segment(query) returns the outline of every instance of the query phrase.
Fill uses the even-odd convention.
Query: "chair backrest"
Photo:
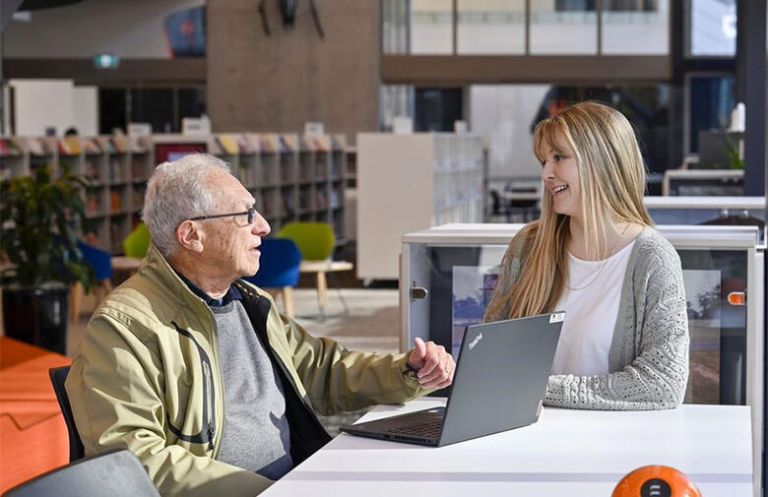
[[[276,235],[279,238],[288,238],[294,241],[298,247],[304,260],[309,261],[319,261],[328,259],[332,256],[335,245],[335,236],[332,227],[326,223],[295,222],[286,224]]]
[[[501,205],[502,205],[499,191],[492,189],[488,189],[489,193],[491,197],[492,205],[491,207],[493,215],[498,215],[502,213],[501,209]]]
[[[77,242],[78,247],[86,262],[93,270],[95,282],[111,279],[113,275],[113,271],[111,261],[111,254],[108,252],[97,248],[80,241]]]
[[[259,270],[255,276],[245,279],[258,286],[264,288],[272,288],[293,287],[297,285],[299,280],[302,256],[297,246],[291,239],[271,238],[264,238],[260,247],[261,254]]]
[[[69,366],[62,366],[64,367],[50,368],[49,374],[54,391],[67,427],[69,437],[70,457],[70,462],[76,461],[84,457],[84,448],[75,424],[67,393],[65,387],[65,383],[69,370]]]
[[[102,454],[75,462],[42,475],[11,489],[3,495],[7,497],[41,497],[45,496],[68,497],[94,497],[99,496],[122,497],[161,497],[142,466],[134,454],[127,450],[119,450]]]
[[[145,224],[141,221],[136,227],[123,241],[124,256],[138,258],[144,258],[150,246],[150,234]]]

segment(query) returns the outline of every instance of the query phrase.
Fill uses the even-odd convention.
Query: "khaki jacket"
[[[272,483],[259,475],[216,460],[225,419],[219,363],[227,359],[217,356],[215,319],[207,305],[188,288],[153,245],[137,274],[110,294],[89,323],[79,356],[73,362],[66,384],[75,419],[87,456],[116,448],[128,448],[137,455],[162,495],[208,496],[221,494],[229,497],[254,496]],[[425,393],[406,373],[406,354],[390,355],[353,352],[327,338],[314,338],[295,322],[280,315],[270,295],[244,281],[238,282],[246,312],[285,386],[286,412],[291,429],[291,451],[296,465],[331,439],[316,417],[315,411],[326,415],[380,403],[400,403]]]

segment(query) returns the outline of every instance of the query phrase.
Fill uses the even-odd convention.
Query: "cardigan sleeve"
[[[628,334],[624,338],[634,350],[633,359],[619,371],[605,375],[590,376],[554,375],[549,378],[545,402],[549,405],[569,408],[619,410],[646,410],[675,408],[683,401],[688,377],[688,354],[689,338],[685,295],[680,260],[675,250],[665,239],[650,241],[646,256],[642,257],[633,275],[633,299],[635,310],[634,316],[629,316],[631,322],[621,323],[616,330]]]

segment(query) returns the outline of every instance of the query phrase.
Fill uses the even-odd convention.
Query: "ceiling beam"
[[[37,79],[72,79],[77,84],[107,86],[111,85],[206,84],[206,58],[150,59],[137,59],[129,58],[121,59],[117,68],[109,69],[99,69],[94,66],[92,59],[79,58],[67,59],[53,58],[49,59],[31,58],[4,58],[2,62],[3,66],[3,74],[6,79],[22,78]]]
[[[381,63],[382,82],[386,84],[412,84],[418,86],[461,86],[470,84],[555,83],[567,84],[593,83],[597,84],[616,83],[656,83],[670,81],[672,77],[670,56],[567,56],[447,55],[383,55]]]

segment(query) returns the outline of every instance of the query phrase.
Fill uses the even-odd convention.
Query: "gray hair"
[[[192,217],[214,214],[215,204],[208,184],[211,173],[218,169],[231,174],[231,168],[223,161],[209,154],[198,153],[187,155],[173,162],[166,162],[157,166],[148,181],[143,210],[143,219],[150,233],[152,240],[165,257],[171,257],[177,249],[176,230],[183,221]]]

